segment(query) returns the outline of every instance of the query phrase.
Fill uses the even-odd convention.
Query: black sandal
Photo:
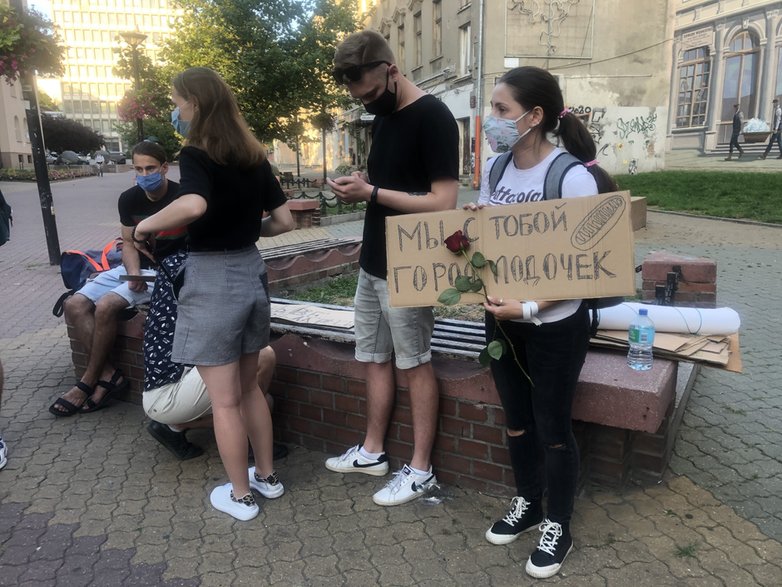
[[[100,386],[106,389],[106,392],[101,399],[96,402],[90,397],[87,398],[80,410],[83,413],[89,413],[97,411],[106,407],[107,400],[112,394],[124,391],[129,387],[129,383],[120,369],[116,369],[113,374],[110,381],[100,380],[95,384],[95,389]],[[124,379],[120,384],[119,381],[120,378]]]
[[[83,404],[76,405],[67,400],[62,397],[58,398],[48,409],[50,413],[57,417],[66,417],[71,416],[82,411],[82,409],[85,403],[90,400],[90,396],[94,393],[94,389],[81,381],[77,381],[74,386],[87,395]],[[58,409],[57,406],[59,406],[64,409]]]

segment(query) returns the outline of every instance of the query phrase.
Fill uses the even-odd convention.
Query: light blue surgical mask
[[[147,192],[154,192],[162,186],[164,178],[161,172],[156,172],[146,175],[137,175],[136,178],[137,185]]]
[[[180,118],[180,108],[176,107],[172,112],[171,117],[171,121],[172,125],[177,133],[184,137],[186,137],[189,131],[190,121],[185,121]]]
[[[526,111],[515,120],[511,119],[498,118],[493,116],[489,116],[484,120],[483,129],[489,144],[493,151],[500,153],[508,151],[519,141],[531,131],[533,127],[528,128],[524,133],[520,133],[516,125],[518,121],[524,118],[530,111]]]

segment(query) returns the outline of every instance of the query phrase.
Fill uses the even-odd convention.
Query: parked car
[[[127,160],[126,156],[123,152],[117,151],[110,151],[103,156],[109,161],[112,161],[117,164],[125,164]]]
[[[57,160],[57,164],[66,165],[85,165],[89,164],[88,160],[82,156],[78,155],[75,151],[65,150],[59,156]]]
[[[59,157],[58,153],[54,151],[48,151],[46,155],[46,160],[47,164],[56,164]]]

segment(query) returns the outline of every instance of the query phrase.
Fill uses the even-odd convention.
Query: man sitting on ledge
[[[145,369],[143,403],[145,413],[152,419],[147,428],[150,434],[182,461],[203,455],[203,449],[189,442],[185,434],[186,430],[194,428],[209,428],[213,427],[211,405],[205,385],[196,368],[173,363],[171,357],[177,313],[176,293],[178,286],[172,284],[171,279],[178,280],[180,268],[187,256],[183,251],[165,259],[161,264],[161,270],[157,277],[146,320],[143,345]],[[267,390],[271,382],[276,361],[274,350],[268,346],[260,351],[257,375],[259,385],[265,393],[270,410],[274,400]],[[276,497],[281,494],[281,484],[271,479],[273,474],[258,484],[260,492],[267,497]],[[273,456],[274,460],[285,457],[288,451],[285,445],[274,443]],[[279,491],[274,485],[280,485]]]

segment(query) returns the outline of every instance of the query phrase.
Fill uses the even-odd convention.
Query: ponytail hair
[[[619,188],[611,175],[594,163],[597,151],[594,141],[582,121],[565,108],[562,92],[554,76],[544,69],[531,66],[525,66],[512,69],[504,74],[498,82],[507,85],[515,101],[528,110],[538,106],[543,112],[543,120],[540,126],[544,134],[551,133],[560,140],[566,151],[584,163],[591,163],[586,167],[596,180],[599,193],[615,191]]]

